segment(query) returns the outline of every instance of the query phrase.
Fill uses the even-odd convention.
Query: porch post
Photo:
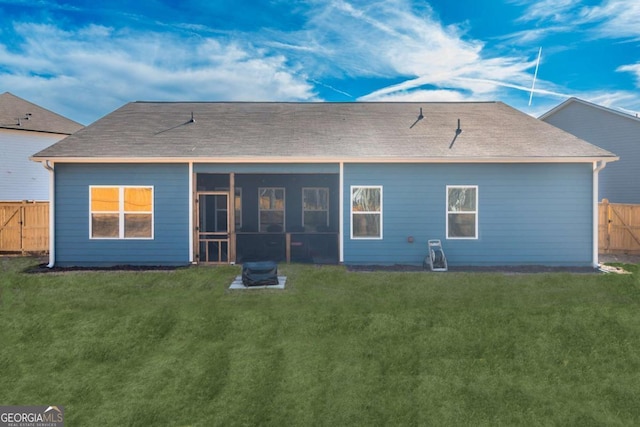
[[[339,263],[342,264],[344,263],[344,162],[341,161],[339,164],[339,239],[338,243],[339,259]]]
[[[193,169],[193,163],[191,160],[188,164],[189,184],[189,231],[188,235],[189,243],[189,262],[194,263],[194,256],[195,242],[194,235],[195,231],[194,222],[194,208],[195,202],[194,185],[195,175]]]
[[[228,219],[229,223],[228,225],[229,239],[228,243],[229,259],[229,263],[235,264],[236,260],[236,240],[235,217],[236,208],[235,203],[235,173],[231,172],[229,175],[229,206]]]

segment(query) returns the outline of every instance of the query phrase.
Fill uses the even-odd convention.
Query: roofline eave
[[[364,157],[287,157],[268,156],[254,157],[250,156],[224,157],[65,157],[31,156],[30,160],[35,162],[72,163],[88,163],[92,164],[103,163],[208,163],[229,164],[240,163],[244,164],[251,163],[309,164],[326,163],[400,163],[404,164],[413,163],[557,163],[584,163],[603,162],[607,163],[619,160],[619,156],[513,156],[459,157],[402,157],[386,156]]]
[[[46,134],[55,135],[59,135],[65,137],[72,135],[73,133],[54,131],[45,130],[31,129],[17,127],[9,126],[0,126],[0,129],[5,130],[11,130],[21,132],[30,132]]]

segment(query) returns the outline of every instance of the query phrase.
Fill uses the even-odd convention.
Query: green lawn
[[[288,276],[286,291],[227,291],[238,267],[196,267],[167,272],[85,272],[26,274],[21,271],[36,261],[26,258],[0,258],[0,405],[64,405],[67,426],[106,426],[363,425],[505,425],[640,425],[640,268],[629,266],[634,275],[445,273],[352,273],[341,267],[281,265],[280,271]]]

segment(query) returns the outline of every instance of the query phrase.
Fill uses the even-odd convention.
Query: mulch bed
[[[106,271],[111,271],[115,272],[124,271],[142,272],[147,271],[172,271],[187,268],[190,266],[144,266],[120,265],[105,267],[59,267],[55,266],[51,268],[47,267],[47,263],[43,263],[25,270],[24,270],[25,273],[36,274],[70,272],[83,272]]]
[[[515,265],[513,266],[449,266],[449,272],[488,272],[511,273],[555,273],[559,272],[578,273],[601,273],[601,270],[590,267],[570,267],[531,265]],[[134,272],[155,271],[173,271],[188,268],[191,266],[142,266],[120,265],[105,267],[58,267],[48,268],[46,263],[42,263],[36,266],[28,268],[23,272],[33,274],[57,273],[68,272],[82,272],[103,271],[107,272],[130,271]],[[396,264],[392,265],[350,265],[346,266],[348,271],[357,272],[374,272],[378,271],[397,272],[427,272],[432,273],[429,269],[425,269],[421,266],[411,265]]]
[[[512,273],[555,273],[559,272],[580,273],[600,273],[600,270],[590,267],[559,267],[535,265],[515,265],[513,266],[449,266],[449,272],[489,272]],[[348,271],[361,272],[387,271],[406,272],[427,272],[431,273],[431,271],[422,267],[413,265],[397,265],[351,265],[347,266]]]

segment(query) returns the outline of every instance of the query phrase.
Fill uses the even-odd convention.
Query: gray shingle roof
[[[0,128],[9,129],[41,132],[63,134],[69,135],[83,128],[83,125],[16,96],[8,92],[0,94]]]
[[[75,160],[158,159],[202,159],[226,161],[263,158],[285,161],[289,159],[363,161],[403,159],[421,161],[450,161],[480,159],[491,160],[533,158],[544,161],[554,158],[616,158],[613,154],[499,102],[441,103],[259,103],[237,102],[208,103],[190,102],[180,103],[134,102],[125,105],[89,126],[37,154],[34,158]],[[458,119],[462,132],[457,134]],[[421,110],[423,118],[418,120]]]

